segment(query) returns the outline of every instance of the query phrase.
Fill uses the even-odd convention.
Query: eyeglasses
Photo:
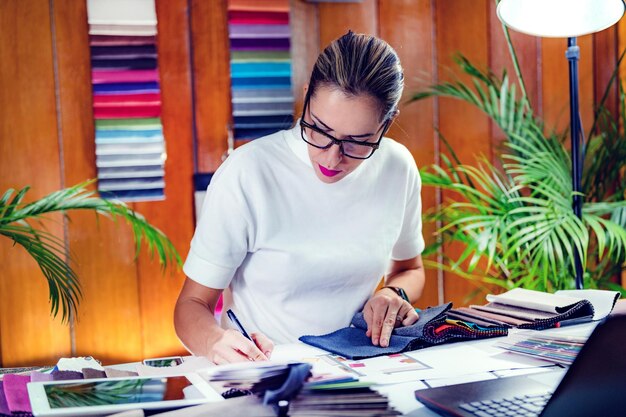
[[[308,144],[319,149],[328,149],[333,145],[338,145],[342,154],[349,158],[358,159],[367,159],[372,156],[376,149],[378,149],[381,141],[389,125],[388,119],[383,125],[381,134],[376,142],[366,142],[347,139],[340,140],[325,132],[316,126],[309,123],[304,120],[304,116],[308,107],[309,100],[307,96],[305,102],[302,116],[300,120],[301,134],[302,139]],[[310,134],[305,134],[305,128],[310,130]]]

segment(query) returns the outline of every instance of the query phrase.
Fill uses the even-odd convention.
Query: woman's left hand
[[[418,320],[418,315],[412,305],[393,292],[393,290],[383,288],[372,296],[365,305],[363,310],[364,318],[368,326],[366,335],[372,339],[373,345],[379,345],[382,347],[388,347],[392,331],[397,327],[412,325]]]

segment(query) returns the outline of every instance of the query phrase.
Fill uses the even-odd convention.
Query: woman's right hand
[[[175,329],[181,341],[188,350],[197,356],[205,356],[217,364],[252,361],[268,360],[274,348],[273,342],[262,333],[251,333],[252,342],[235,329],[224,330],[220,327],[214,316],[214,308],[223,290],[205,287],[187,277],[176,304],[174,319]]]
[[[252,361],[261,361],[268,360],[274,347],[273,342],[261,333],[251,333],[252,341],[244,337],[242,333],[236,330],[230,329],[225,330],[219,329],[220,334],[215,341],[209,341],[208,352],[209,359],[216,364],[221,364]]]

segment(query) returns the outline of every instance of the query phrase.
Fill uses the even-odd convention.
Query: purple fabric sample
[[[90,46],[115,46],[138,45],[150,45],[156,43],[156,36],[152,35],[146,36],[136,36],[104,35],[90,35]]]
[[[51,373],[45,373],[37,371],[34,371],[30,373],[31,381],[32,382],[49,381],[53,380],[52,375]]]
[[[3,383],[4,381],[3,388],[9,410],[13,413],[18,412],[32,412],[27,389],[27,383],[30,382],[30,377],[23,375],[8,374],[4,376]]]
[[[10,412],[4,392],[3,386],[3,382],[4,381],[0,380],[0,415],[10,415],[11,412]]]
[[[290,39],[286,38],[264,39],[255,38],[253,39],[231,39],[231,50],[270,50],[268,51],[283,50],[288,51],[290,48]]]
[[[230,39],[241,38],[289,38],[291,34],[289,25],[281,24],[266,24],[244,25],[231,24],[229,27],[229,35]]]
[[[106,377],[106,373],[103,371],[91,368],[82,368],[82,371],[84,379],[107,378]]]
[[[56,381],[61,380],[70,380],[83,379],[83,375],[81,372],[73,371],[64,371],[56,370],[51,373],[52,377],[52,380]]]

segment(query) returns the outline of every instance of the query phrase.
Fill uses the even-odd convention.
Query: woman
[[[395,51],[385,42],[374,37],[349,32],[328,46],[318,58],[307,86],[302,117],[293,129],[276,133],[237,148],[213,176],[184,268],[187,278],[176,305],[175,328],[181,340],[193,354],[204,355],[216,363],[269,359],[274,343],[290,343],[307,334],[320,335],[348,326],[354,313],[363,310],[373,344],[387,347],[394,327],[413,324],[419,318],[410,304],[420,297],[425,282],[420,254],[424,246],[421,230],[420,178],[414,160],[405,147],[383,136],[397,114],[403,87],[402,69]],[[222,314],[221,328],[213,316],[215,304],[223,292],[225,310],[232,309],[253,339],[248,341]],[[386,287],[375,292],[378,283],[384,275]]]

